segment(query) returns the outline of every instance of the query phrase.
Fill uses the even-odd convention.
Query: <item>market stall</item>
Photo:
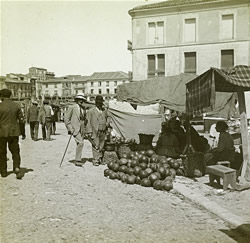
[[[244,91],[250,91],[250,66],[239,65],[227,71],[215,68],[211,68],[207,71],[186,84],[186,109],[189,114],[193,114],[197,112],[205,112],[209,110],[213,110],[215,106],[216,96],[216,92],[237,92],[240,112],[241,131],[243,154],[243,160],[244,158],[240,179],[240,183],[250,182],[250,147],[248,135],[248,130],[246,109],[246,105]]]

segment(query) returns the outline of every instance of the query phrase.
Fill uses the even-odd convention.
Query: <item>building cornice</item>
[[[158,5],[156,4],[145,5],[134,8],[130,10],[129,9],[129,14],[132,18],[149,17],[151,16],[171,14],[182,12],[197,12],[203,10],[211,10],[221,8],[235,7],[246,6],[250,6],[250,4],[249,0],[217,0],[199,1],[195,0],[193,1],[187,1],[188,3],[184,3],[186,1],[182,1],[181,0],[182,4],[169,5],[165,6],[163,5],[165,4],[160,5],[160,2]]]

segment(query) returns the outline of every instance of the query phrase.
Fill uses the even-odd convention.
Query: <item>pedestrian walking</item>
[[[54,114],[51,118],[52,126],[52,135],[55,135],[56,131],[56,122],[58,122],[58,118],[59,106],[54,104],[53,103],[52,107]]]
[[[7,145],[12,155],[13,163],[13,170],[16,175],[16,179],[21,179],[23,176],[20,170],[21,159],[20,154],[19,140],[19,136],[22,135],[22,139],[26,139],[24,133],[21,134],[20,129],[20,124],[24,122],[23,114],[19,105],[10,99],[11,95],[11,91],[8,89],[2,89],[0,93],[0,97],[2,101],[0,104],[0,162],[0,173],[2,177],[7,177]]]
[[[33,100],[32,105],[28,110],[27,113],[27,121],[30,125],[30,131],[31,139],[35,141],[39,140],[38,139],[39,122],[38,118],[39,114],[38,102]]]
[[[77,94],[74,99],[76,103],[76,104],[73,105],[69,107],[64,117],[64,121],[69,134],[71,135],[72,134],[75,139],[76,143],[76,148],[74,164],[78,166],[82,166],[84,164],[81,162],[81,158],[84,144],[85,128],[87,122],[86,117],[86,109],[84,105],[84,103],[86,100],[84,96],[84,94]]]
[[[104,108],[104,101],[102,96],[101,95],[97,95],[95,100],[95,104],[96,106],[90,109],[87,113],[87,118],[88,122],[86,127],[87,135],[93,138],[95,145],[100,148],[98,150],[93,146],[92,145],[93,161],[93,165],[97,166],[102,163],[103,151],[105,141],[106,133],[110,125],[110,120],[109,118],[107,109]]]
[[[52,141],[51,137],[52,129],[51,125],[52,127],[51,117],[52,117],[54,113],[51,106],[50,107],[49,102],[48,100],[44,100],[43,105],[40,109],[39,112],[39,122],[41,123],[42,127],[42,132],[43,140],[48,141]]]

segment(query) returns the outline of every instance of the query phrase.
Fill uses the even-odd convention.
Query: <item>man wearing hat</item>
[[[75,139],[76,143],[76,148],[74,164],[78,166],[82,166],[83,164],[81,161],[82,154],[84,142],[85,131],[85,127],[87,122],[86,117],[86,109],[83,104],[86,100],[84,96],[84,94],[77,94],[74,99],[76,103],[76,104],[73,105],[69,107],[65,115],[64,120],[68,133],[73,135]]]
[[[99,147],[99,150],[97,150],[92,145],[93,159],[93,165],[97,166],[101,163],[102,163],[103,152],[102,151],[104,147],[104,145],[106,134],[107,129],[109,126],[109,121],[108,112],[104,107],[104,101],[102,96],[101,95],[97,95],[95,101],[95,103],[96,107],[91,108],[87,113],[87,119],[88,121],[86,129],[88,136],[92,137],[97,147]]]
[[[2,101],[0,104],[0,173],[2,177],[7,177],[7,145],[12,155],[13,161],[13,170],[16,175],[16,179],[21,179],[23,175],[21,174],[20,170],[21,158],[20,158],[19,137],[21,135],[20,128],[20,123],[24,122],[23,114],[19,105],[10,99],[11,93],[10,89],[1,89],[1,97]],[[23,133],[21,138],[25,138]]]
[[[49,105],[49,101],[48,100],[44,100],[43,103],[43,107],[42,105],[39,111],[39,120],[42,126],[42,132],[43,140],[48,141],[52,141],[51,137],[52,129],[52,123],[51,118],[54,114],[52,107]]]
[[[28,110],[27,113],[27,121],[30,125],[30,131],[31,139],[37,142],[38,138],[39,121],[38,118],[39,113],[38,102],[33,100],[32,105]]]

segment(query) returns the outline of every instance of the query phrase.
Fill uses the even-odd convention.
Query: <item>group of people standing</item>
[[[58,107],[53,105],[50,105],[48,100],[44,100],[42,106],[38,108],[38,102],[33,100],[32,105],[28,110],[27,113],[27,121],[30,125],[30,132],[32,140],[37,141],[38,141],[38,137],[39,123],[41,124],[43,140],[48,141],[52,141],[51,136],[51,135],[55,135],[56,125],[56,121],[58,121],[57,117]]]
[[[97,166],[103,163],[102,159],[103,155],[103,151],[105,140],[106,134],[110,125],[110,119],[107,110],[104,105],[104,100],[101,95],[97,95],[95,99],[95,107],[89,108],[89,104],[83,94],[79,94],[75,96],[75,104],[69,107],[64,118],[64,121],[69,134],[75,138],[76,146],[75,160],[73,161],[77,166],[81,166],[85,163],[81,159],[84,143],[84,139],[88,139],[92,144],[93,161],[93,165]]]

